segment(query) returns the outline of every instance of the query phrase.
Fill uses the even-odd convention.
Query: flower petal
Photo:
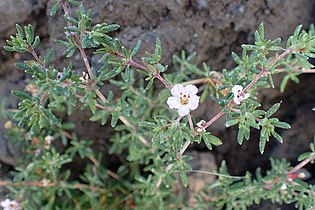
[[[244,90],[243,89],[243,87],[239,85],[235,85],[232,89],[232,93],[235,95],[237,95],[239,92],[240,91]]]
[[[182,106],[178,108],[178,112],[180,116],[185,116],[189,114],[189,106],[185,105],[187,106]]]
[[[171,90],[171,92],[173,96],[178,97],[180,96],[180,93],[184,93],[185,91],[184,87],[182,87],[184,86],[180,84],[176,84]]]
[[[172,109],[175,109],[173,108],[177,109],[181,106],[182,106],[178,97],[172,97],[172,96],[168,98],[167,102],[168,106]]]
[[[198,92],[198,88],[194,85],[188,85],[184,87],[185,91],[186,94],[191,96],[192,95],[196,95]]]
[[[1,202],[1,206],[4,207],[10,206],[9,205],[11,201],[9,199],[5,199],[7,200]]]
[[[233,99],[234,103],[239,105],[240,103],[240,101],[238,97],[237,96],[236,94]]]
[[[249,93],[245,93],[244,96],[244,100],[250,97],[250,94]]]
[[[195,95],[191,95],[193,96],[190,96],[189,103],[188,103],[190,110],[194,110],[197,109],[197,108],[199,104],[199,96]]]

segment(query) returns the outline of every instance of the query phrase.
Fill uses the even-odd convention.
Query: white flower
[[[284,182],[280,188],[282,190],[286,190],[287,188],[287,186]]]
[[[41,182],[42,183],[44,187],[48,186],[50,182],[48,179],[45,179],[41,180]]]
[[[51,136],[49,135],[45,137],[45,146],[44,144],[45,149],[49,149],[50,146],[52,141],[54,138]]]
[[[178,112],[180,116],[185,116],[189,114],[190,110],[196,110],[199,104],[199,96],[196,95],[198,91],[197,87],[193,85],[188,85],[184,87],[184,86],[180,84],[177,84],[171,89],[171,94],[173,95],[169,97],[167,101],[168,106],[172,109],[178,109]]]
[[[197,125],[196,131],[199,133],[204,132],[206,131],[204,127],[206,125],[206,121],[204,120],[199,121],[196,125]]]
[[[243,87],[239,85],[235,85],[232,89],[232,93],[234,94],[233,102],[234,100],[235,104],[239,104],[244,100],[248,98],[249,98],[250,94],[248,93],[242,93],[243,89]]]
[[[82,75],[79,79],[79,81],[80,79],[82,83],[86,83],[89,79],[89,75],[85,72],[83,70]]]
[[[1,207],[3,207],[3,210],[20,210],[20,206],[18,202],[14,200],[12,201],[8,199],[5,199],[7,200],[1,202]]]

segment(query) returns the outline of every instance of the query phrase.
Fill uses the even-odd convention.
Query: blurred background
[[[91,9],[94,23],[117,23],[122,27],[113,36],[119,38],[124,46],[130,48],[141,38],[142,46],[138,56],[143,55],[146,50],[153,49],[157,37],[161,38],[163,53],[162,64],[170,66],[168,70],[172,71],[172,56],[180,54],[181,50],[185,50],[187,54],[194,52],[198,53],[193,63],[198,65],[205,61],[214,70],[220,71],[224,68],[231,69],[235,66],[231,57],[231,51],[241,53],[241,43],[254,43],[253,34],[261,22],[265,24],[267,39],[274,39],[280,37],[285,40],[291,35],[297,25],[302,24],[306,30],[315,19],[315,0],[178,0],[82,0],[85,7]],[[271,104],[282,101],[282,105],[277,115],[280,120],[290,123],[293,129],[280,131],[285,143],[281,144],[274,140],[268,143],[264,155],[259,154],[258,144],[259,134],[252,132],[250,141],[246,142],[241,146],[236,141],[237,131],[234,127],[227,129],[224,125],[224,119],[211,126],[210,131],[221,138],[224,144],[209,152],[204,145],[192,146],[188,152],[195,158],[192,164],[195,169],[211,171],[216,169],[222,160],[226,160],[231,173],[235,175],[242,175],[247,171],[253,172],[255,168],[260,167],[265,171],[269,165],[268,157],[285,158],[295,164],[298,155],[307,150],[315,132],[314,126],[315,114],[311,109],[315,106],[315,75],[308,74],[300,76],[301,84],[289,83],[285,91],[282,95],[279,90],[279,83],[283,75],[277,75],[276,80],[276,88],[262,92],[260,99],[263,108],[267,109]],[[35,28],[35,33],[40,36],[42,42],[36,53],[41,54],[48,51],[52,45],[56,50],[52,61],[57,68],[61,68],[71,61],[79,72],[85,68],[80,56],[78,55],[69,60],[62,56],[63,48],[54,44],[54,39],[59,38],[63,39],[65,22],[60,11],[55,17],[49,17],[49,11],[56,0],[0,0],[0,102],[6,101],[8,108],[17,108],[17,100],[12,97],[9,92],[13,89],[23,90],[26,86],[24,72],[15,69],[13,65],[16,61],[30,59],[29,55],[8,53],[3,50],[3,46],[10,35],[15,34],[15,24],[25,25],[32,24]],[[87,111],[78,110],[79,114],[67,116],[67,120],[75,122],[78,135],[95,140],[95,147],[105,154],[106,164],[111,168],[116,168],[119,163],[119,158],[108,155],[109,142],[108,137],[112,131],[111,128],[105,129],[96,123],[86,121],[91,114]],[[0,179],[4,179],[10,169],[15,166],[19,158],[19,147],[12,145],[12,140],[4,138],[4,120],[0,119]],[[218,107],[209,99],[208,103],[197,110],[194,114],[197,118],[201,116],[205,119],[209,119],[218,111]],[[202,186],[206,180],[214,179],[208,175],[191,175],[190,179],[197,186]],[[88,57],[92,66],[99,67],[98,57],[87,51]],[[278,209],[277,205],[270,207],[266,201],[263,205],[251,209]],[[310,183],[315,183],[315,178],[310,178]],[[280,209],[292,209],[289,205]],[[308,167],[311,173],[315,168]],[[76,15],[74,7],[71,14]]]

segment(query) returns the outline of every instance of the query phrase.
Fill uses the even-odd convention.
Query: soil
[[[141,38],[142,46],[139,54],[139,58],[145,52],[153,49],[156,37],[160,37],[163,49],[162,63],[171,66],[172,56],[184,49],[188,54],[195,51],[199,53],[194,61],[196,65],[205,62],[211,66],[213,70],[231,69],[234,65],[230,55],[231,51],[240,52],[240,45],[244,43],[253,43],[253,33],[261,22],[265,23],[267,37],[271,39],[279,37],[285,39],[292,34],[297,25],[302,24],[307,28],[314,19],[313,13],[315,4],[314,0],[284,0],[224,0],[220,1],[200,0],[176,0],[172,1],[164,0],[141,0],[135,1],[113,0],[83,0],[85,7],[91,9],[94,22],[118,23],[121,27],[113,36],[118,37],[124,46],[130,48]],[[291,124],[292,129],[280,133],[284,139],[284,143],[280,144],[273,140],[268,144],[264,155],[260,155],[258,148],[259,134],[253,131],[251,140],[241,146],[236,143],[236,128],[227,129],[218,122],[211,127],[211,132],[222,138],[224,143],[213,152],[208,152],[214,154],[217,164],[222,160],[226,160],[232,174],[241,175],[248,170],[252,172],[258,165],[264,170],[269,168],[268,157],[286,158],[296,164],[297,154],[308,150],[308,144],[313,139],[315,115],[311,110],[315,105],[314,84],[315,75],[303,75],[299,85],[289,82],[286,93],[282,94],[277,89],[264,91],[261,98],[263,108],[267,109],[272,103],[282,101],[281,110],[278,114],[279,119]],[[36,33],[41,37],[42,42],[39,49],[39,54],[45,53],[53,44],[54,39],[63,37],[65,23],[59,11],[58,16],[50,17],[49,12],[55,0],[1,0],[0,5],[0,46],[4,45],[8,36],[15,33],[15,23],[25,25],[30,23],[34,25]],[[31,58],[27,55],[14,54],[3,51],[1,46],[0,55],[0,98],[8,98],[9,107],[16,108],[16,100],[10,96],[10,89],[23,89],[25,76],[12,66],[15,61]],[[95,139],[100,150],[104,152],[106,157],[109,145],[107,132],[97,124],[84,121],[89,113],[81,110],[81,114],[69,116],[69,119],[76,122],[76,130],[87,138]],[[13,158],[18,159],[18,155],[7,145],[9,141],[3,138],[2,120],[0,130],[0,149],[1,173],[8,171],[6,165],[14,165],[14,162],[7,162]],[[56,51],[53,60],[57,67],[62,67],[70,61],[62,57],[63,48],[56,45]],[[72,61],[78,71],[84,68],[84,64],[78,55],[73,57]],[[212,109],[202,109],[196,115],[205,115],[210,118],[216,108],[214,104]],[[207,152],[205,145],[192,147],[191,151],[200,151]],[[92,53],[88,52],[88,57],[93,66],[98,66]],[[112,163],[117,161],[117,157],[111,159],[107,158],[107,166],[114,167]],[[276,206],[265,208],[263,204],[259,209],[276,209]],[[281,209],[291,209],[289,205]],[[309,172],[315,169],[308,167]],[[75,10],[71,10],[74,15]]]

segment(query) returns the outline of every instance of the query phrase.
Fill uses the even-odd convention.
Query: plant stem
[[[207,78],[198,78],[200,79],[196,79],[188,81],[182,83],[180,83],[184,86],[192,84],[194,85],[195,84],[206,83],[207,82]]]
[[[73,41],[76,45],[80,52],[84,62],[90,78],[91,80],[93,77],[92,71],[88,60],[85,52],[82,46],[82,44],[80,38],[76,35],[72,33],[70,33]],[[63,9],[63,10],[66,16],[70,15],[69,14],[69,13],[66,1],[64,0],[61,1]],[[73,25],[71,23],[67,21],[69,27]]]
[[[304,167],[304,166],[313,160],[314,160],[315,156],[315,153],[312,154],[312,155],[297,165],[292,169],[288,172],[288,174],[292,174]]]
[[[157,73],[156,75],[155,73],[155,78],[159,79],[165,86],[166,87],[171,91],[172,88],[171,87],[168,83],[160,74],[161,73]]]
[[[142,65],[131,60],[130,59],[129,65],[133,66],[137,68],[138,68],[147,72],[149,72],[147,68]]]
[[[315,69],[304,69],[300,70],[296,69],[297,70],[292,70],[292,72],[296,72],[307,73],[315,73]],[[275,71],[278,73],[286,72],[286,69],[284,68],[280,68]]]
[[[191,131],[192,129],[192,131],[194,135],[194,130],[195,130],[193,125],[192,118],[189,112],[188,116],[188,120]]]
[[[207,122],[203,128],[205,129],[215,122],[217,120],[224,114],[223,110],[222,110],[210,120]]]
[[[47,90],[41,98],[40,101],[40,105],[42,105],[48,96],[48,92]]]
[[[29,51],[35,59],[36,61],[37,62],[41,65],[44,70],[45,68],[45,66],[39,58],[33,47],[30,45],[29,45],[28,49],[28,53]]]
[[[132,129],[135,134],[137,130],[137,128],[130,123],[124,116],[120,116],[117,118],[119,118],[121,122],[127,126],[128,128]],[[104,95],[99,91],[101,90],[97,90],[95,91],[97,95],[102,101],[102,102],[106,103],[108,102]],[[139,135],[137,135],[138,139],[145,145],[149,145],[149,143],[143,136]]]
[[[77,189],[82,191],[86,189],[93,191],[106,192],[108,191],[106,189],[88,185],[82,184],[76,183],[78,184],[68,184],[52,183],[34,182],[30,181],[26,182],[14,182],[16,183],[9,181],[0,181],[0,186],[8,186],[21,187],[25,186],[30,187],[59,187],[57,188],[63,187],[63,188],[65,187],[69,189]]]
[[[294,51],[293,50],[289,48],[287,49],[281,54],[268,64],[267,68],[271,68],[273,66],[283,58],[290,53]]]
[[[148,73],[150,73],[150,70],[149,70],[144,66],[132,60],[130,60],[126,63],[128,64],[126,65],[133,66],[144,71]],[[161,76],[159,72],[155,74],[154,77],[160,80],[165,86],[166,87],[170,90],[171,90],[171,87],[167,81]],[[112,51],[111,49],[109,52],[109,53],[116,56],[120,58],[125,58],[121,53]]]
[[[80,52],[83,59],[90,78],[91,80],[93,77],[91,67],[88,60],[85,52],[82,46],[81,41],[77,35],[71,33],[71,36],[74,42],[77,46]],[[131,124],[125,117],[121,116],[119,116],[119,118],[127,127],[132,129],[135,133],[137,131],[136,127]],[[61,2],[65,15],[69,15],[69,10],[68,12],[67,4],[65,0],[62,0]],[[95,91],[98,97],[105,103],[109,102],[107,100],[102,93],[98,90]],[[149,144],[147,140],[144,137],[137,135],[138,139],[145,145],[147,145]],[[133,66],[137,64],[137,68],[142,68],[140,69],[146,68],[142,66],[139,64],[133,62]],[[71,26],[72,25],[69,21],[67,26]],[[100,106],[99,104],[98,108]]]

